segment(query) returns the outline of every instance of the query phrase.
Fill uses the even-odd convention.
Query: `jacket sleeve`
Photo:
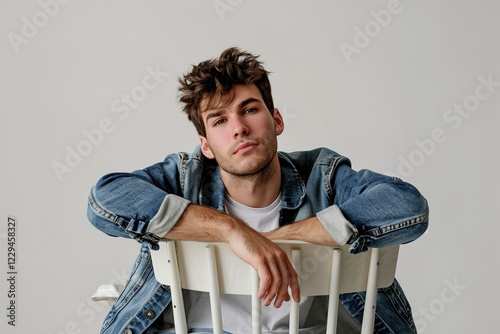
[[[130,173],[114,173],[106,175],[100,179],[92,189],[89,195],[87,214],[89,221],[97,228],[110,236],[132,238],[142,242],[146,242],[154,249],[158,249],[158,242],[176,223],[190,202],[182,197],[178,164],[180,158],[176,155],[170,155],[164,162],[156,164],[148,168]]]
[[[316,215],[336,242],[351,244],[350,251],[356,253],[366,251],[368,247],[384,247],[411,242],[423,234],[427,229],[429,211],[427,201],[414,186],[397,178],[383,175],[367,170],[355,171],[345,164],[339,166],[332,181],[333,197],[333,205],[321,211]]]

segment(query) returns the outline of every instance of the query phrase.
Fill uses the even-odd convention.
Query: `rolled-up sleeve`
[[[163,238],[170,230],[180,218],[186,208],[190,203],[190,201],[178,196],[170,194],[166,196],[160,207],[160,208],[156,214],[151,220],[146,231],[160,238]]]
[[[357,236],[357,228],[346,219],[340,209],[337,205],[333,205],[317,213],[316,216],[325,227],[330,236],[331,236],[338,245],[344,245],[352,238]]]

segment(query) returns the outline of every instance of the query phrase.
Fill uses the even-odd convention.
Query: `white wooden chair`
[[[187,333],[187,325],[181,289],[209,292],[214,333],[223,333],[220,301],[220,294],[236,294],[252,296],[252,315],[253,333],[262,333],[261,302],[257,297],[259,279],[255,270],[232,253],[227,244],[214,242],[209,243],[189,241],[170,241],[161,243],[160,250],[152,252],[153,264],[156,278],[161,283],[171,287],[174,321],[177,333]],[[301,296],[329,296],[328,320],[326,333],[336,333],[339,297],[340,293],[366,291],[366,297],[361,334],[373,333],[375,316],[377,288],[386,287],[393,283],[396,268],[399,246],[379,249],[370,249],[366,252],[355,255],[349,253],[347,247],[335,247],[322,246],[296,241],[277,241],[276,243],[286,252],[298,274]],[[291,304],[289,333],[298,333],[299,306],[292,298]]]

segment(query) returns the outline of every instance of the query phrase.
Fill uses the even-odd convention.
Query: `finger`
[[[300,300],[300,291],[298,286],[297,275],[287,256],[285,254],[283,261],[280,261],[281,266],[280,266],[282,282],[275,300],[275,306],[280,307],[283,301],[290,301],[289,285],[291,290],[296,301]]]
[[[288,275],[282,277],[282,284],[280,285],[278,293],[276,294],[276,298],[274,304],[276,308],[282,307],[281,306],[284,301],[288,301],[290,300],[290,296],[288,290],[288,285],[289,279]]]
[[[270,281],[268,286],[267,293],[264,299],[264,305],[269,306],[275,297],[278,297],[282,283],[281,271],[280,270],[276,265],[276,261],[271,261],[269,265],[269,269],[271,273],[271,281]]]
[[[259,282],[258,297],[259,299],[263,299],[266,295],[271,281],[271,276],[266,266],[262,266],[257,269],[257,271],[259,278]]]
[[[288,257],[285,252],[279,250],[275,255],[271,263],[275,266],[271,266],[273,275],[273,281],[271,284],[269,291],[270,294],[266,300],[267,302],[271,302],[274,297],[275,301],[274,303],[275,307],[280,307],[284,301],[290,301],[290,296],[288,291],[288,287],[290,280],[290,270],[294,271],[289,262]]]
[[[300,288],[298,278],[298,276],[292,265],[290,263],[290,269],[291,267],[290,274],[290,280],[289,284],[292,295],[294,301],[299,302],[300,300]]]

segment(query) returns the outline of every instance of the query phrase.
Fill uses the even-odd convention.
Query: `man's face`
[[[212,109],[203,111],[202,115],[206,130],[206,137],[200,136],[201,148],[204,155],[209,158],[215,158],[221,168],[221,172],[230,174],[234,176],[250,176],[258,173],[266,168],[276,156],[277,148],[277,135],[281,134],[284,128],[282,116],[276,108],[271,115],[265,104],[258,88],[253,85],[236,85],[233,89],[233,100],[227,105],[220,105]]]

